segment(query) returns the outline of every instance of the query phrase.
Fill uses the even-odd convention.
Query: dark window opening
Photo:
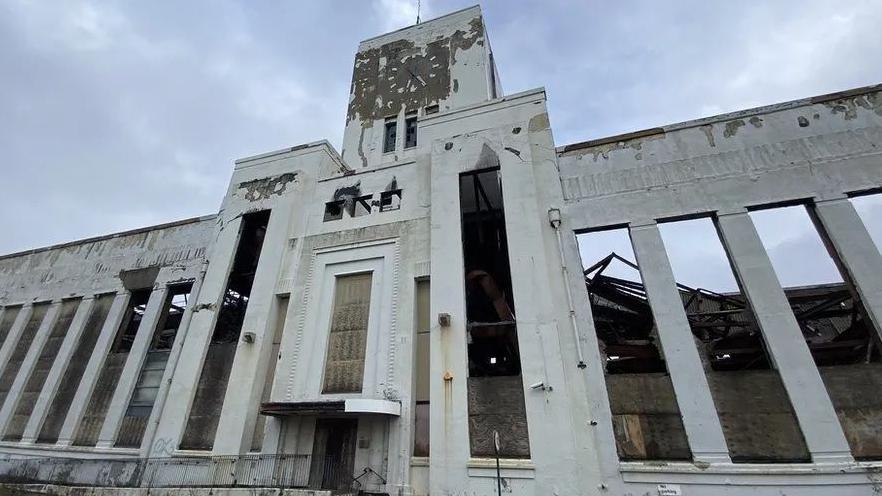
[[[204,360],[194,399],[180,445],[180,449],[208,450],[212,448],[219,420],[220,408],[223,402],[239,338],[270,217],[270,210],[266,210],[242,215],[238,245],[217,319],[212,339]]]
[[[406,117],[405,122],[405,148],[411,148],[417,146],[417,116],[415,114]]]
[[[434,105],[430,105],[425,107],[425,114],[427,115],[434,114],[439,112],[439,105],[435,104]]]
[[[241,223],[240,237],[238,246],[212,339],[213,343],[230,343],[238,341],[255,275],[270,215],[269,209],[243,215]]]
[[[350,217],[358,217],[371,214],[372,208],[372,201],[373,195],[364,195],[353,199],[351,203]]]
[[[466,299],[469,342],[469,362],[470,376],[519,375],[520,368],[511,280],[499,170],[494,169],[460,175],[460,188],[466,292]]]
[[[383,212],[401,209],[400,206],[402,192],[401,188],[393,190],[381,192],[380,197],[380,211]]]
[[[147,303],[153,290],[149,288],[132,291],[123,321],[117,335],[111,353],[127,353],[130,351],[146,308]]]
[[[387,153],[395,151],[396,144],[397,138],[397,120],[386,120],[384,127],[384,137],[383,152]]]
[[[170,286],[163,311],[162,316],[154,336],[150,351],[155,351],[170,350],[174,342],[176,335],[181,323],[184,312],[189,303],[190,293],[192,289],[192,283]]]
[[[502,456],[515,458],[530,457],[530,451],[515,316],[500,170],[496,168],[460,174],[460,201],[466,301],[469,376],[468,380],[470,451],[473,456],[490,456],[494,454],[494,432],[499,432]]]
[[[337,200],[335,201],[327,202],[325,205],[325,209],[323,221],[329,221],[342,219],[345,202],[344,200]]]

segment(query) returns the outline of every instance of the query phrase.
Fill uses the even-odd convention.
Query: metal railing
[[[0,458],[0,482],[13,483],[46,483],[73,486],[144,488],[175,487],[241,487],[322,488],[321,474],[310,481],[311,456],[307,455],[281,455],[241,455],[235,456],[95,459],[81,459],[54,457],[14,457]],[[322,473],[335,473],[339,467],[326,467],[328,460],[322,462]]]

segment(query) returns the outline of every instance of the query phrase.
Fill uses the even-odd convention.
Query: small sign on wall
[[[658,496],[682,496],[682,492],[679,485],[671,484],[660,484],[657,486]]]

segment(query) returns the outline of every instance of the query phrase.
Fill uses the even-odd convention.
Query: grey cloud
[[[236,158],[322,138],[340,145],[353,56],[359,40],[408,24],[415,0],[259,2],[216,1],[138,2],[73,0],[62,4],[13,0],[0,4],[0,106],[0,147],[3,151],[4,207],[0,212],[0,252],[9,252],[216,211]],[[503,84],[508,93],[546,85],[555,137],[560,144],[882,81],[882,67],[874,61],[882,39],[882,12],[869,0],[835,4],[818,0],[730,4],[710,2],[517,2],[498,0],[483,5]],[[470,5],[473,0],[423,1],[423,19]]]

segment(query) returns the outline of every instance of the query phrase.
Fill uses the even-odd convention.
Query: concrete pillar
[[[837,253],[841,268],[845,269],[859,296],[877,333],[882,337],[882,256],[853,205],[847,198],[837,199],[817,202],[808,208],[813,218],[822,231],[822,235]]]
[[[641,225],[632,225],[629,230],[633,247],[652,312],[691,450],[695,460],[709,462],[729,462],[728,448],[687,318],[660,232],[654,221]]]
[[[43,347],[51,332],[53,326],[58,317],[61,305],[61,300],[55,300],[51,304],[40,325],[26,354],[0,412],[0,434],[5,432],[17,407],[21,394],[42,351]]]
[[[132,295],[129,291],[121,291],[114,296],[97,341],[84,371],[75,395],[65,418],[58,437],[58,446],[70,446],[74,436],[91,398],[108,353],[121,323],[126,313],[126,308]]]
[[[143,365],[164,307],[168,292],[168,287],[164,285],[157,289],[154,289],[151,293],[124,366],[109,406],[96,446],[100,448],[109,448],[113,446],[115,440]]]
[[[839,462],[852,460],[849,447],[826,389],[764,247],[747,212],[719,214],[716,224],[722,242],[761,331],[772,362],[781,377],[809,450],[814,462]]]
[[[189,303],[185,309],[170,352],[156,398],[145,431],[140,449],[141,456],[148,457],[154,448],[162,448],[154,445],[154,438],[168,398],[169,388],[178,366],[186,337],[188,333],[194,310],[194,305],[200,294],[207,264],[203,264],[203,269],[194,282],[190,292]]]
[[[276,454],[285,453],[283,439],[284,430],[283,419],[279,417],[271,416],[266,418],[263,442],[261,449],[261,454]],[[288,306],[286,310],[285,323],[282,333],[282,340],[280,344],[280,353],[284,353],[288,345],[286,341],[295,338],[297,325],[295,318],[301,303],[292,294],[288,299]],[[273,363],[277,368],[274,375],[269,399],[271,402],[284,401],[285,392],[288,379],[287,371],[278,369],[286,362],[282,360],[276,360],[272,357]]]
[[[131,295],[130,291],[122,291],[116,294],[103,325],[71,404],[59,435],[58,446],[70,446],[77,429],[91,397],[108,354],[123,318]]]
[[[270,357],[275,330],[276,302],[275,289],[279,274],[284,251],[287,247],[288,231],[293,209],[286,202],[275,205],[271,213],[261,251],[242,328],[225,395],[213,447],[213,455],[227,455],[249,453],[268,365],[277,365]],[[254,333],[254,342],[248,344],[240,339],[247,332]]]
[[[0,347],[0,376],[5,369],[26,325],[29,320],[33,310],[33,305],[30,303],[25,303],[19,311],[17,316],[7,335],[6,339]]]
[[[91,398],[105,361],[124,317],[132,294],[128,291],[120,291],[114,298],[103,324],[97,341],[84,371],[75,395],[65,418],[58,437],[58,446],[70,446],[74,436]]]
[[[21,443],[31,443],[35,442],[52,401],[58,388],[62,375],[67,368],[71,357],[78,344],[94,304],[94,296],[86,296],[81,301],[73,318],[45,381],[44,385],[35,404],[23,434]]]
[[[181,353],[187,359],[179,361],[168,392],[168,399],[163,409],[150,451],[150,457],[171,456],[180,443],[189,415],[216,320],[237,245],[241,220],[239,215],[221,223],[209,260],[209,264],[198,296],[193,304],[194,310],[182,348]]]
[[[469,490],[467,461],[470,457],[467,390],[468,378],[464,266],[459,204],[459,173],[463,162],[474,159],[459,153],[445,153],[442,141],[433,144],[431,175],[431,220],[430,253],[431,257],[430,320],[432,326],[430,340],[430,494],[464,494]],[[440,313],[450,314],[450,325],[445,327],[437,326]]]

